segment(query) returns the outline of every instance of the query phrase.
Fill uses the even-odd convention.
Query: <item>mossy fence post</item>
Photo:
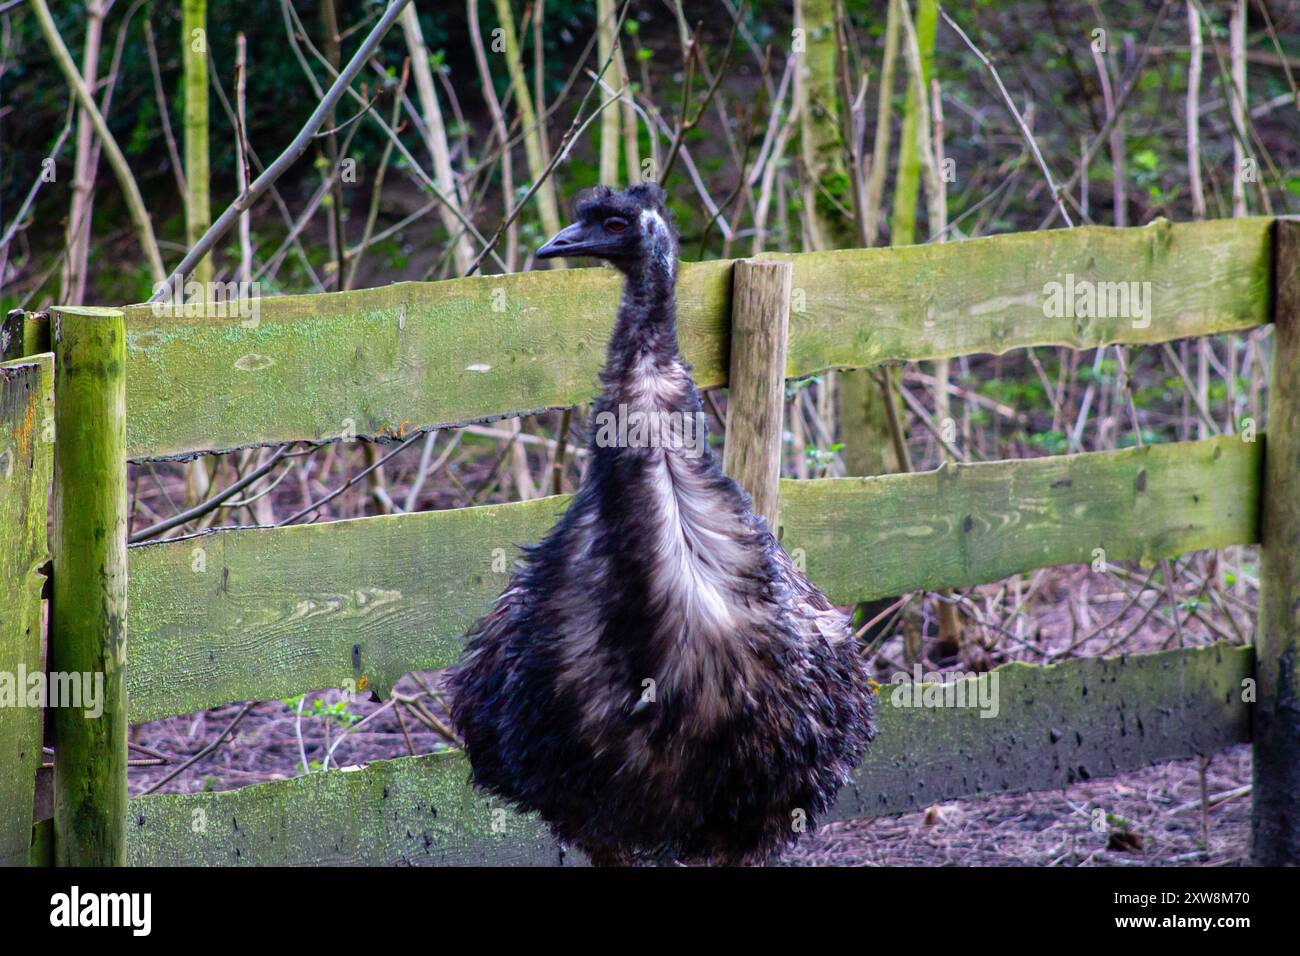
[[[1260,590],[1255,648],[1257,695],[1253,724],[1252,860],[1261,865],[1300,864],[1300,546],[1300,398],[1300,221],[1280,219],[1275,224],[1274,259],[1274,350],[1264,464]]]
[[[56,434],[52,547],[53,583],[50,619],[49,672],[73,676],[82,690],[82,706],[69,706],[67,701],[53,709],[55,858],[58,865],[124,865],[126,860],[127,770],[126,642],[127,638],[127,512],[125,418],[125,327],[121,310],[63,307],[52,309],[51,328],[55,357],[55,414]],[[101,714],[89,716],[85,693],[94,691],[102,674]]]
[[[792,268],[790,262],[741,260],[734,265],[730,344],[729,391],[723,469],[751,495],[753,511],[766,519],[774,534],[778,532],[778,502],[783,430],[784,382],[787,357]]]

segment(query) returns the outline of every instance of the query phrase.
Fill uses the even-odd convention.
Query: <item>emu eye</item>
[[[624,219],[617,217],[611,217],[605,221],[604,228],[608,231],[614,233],[621,233],[626,229],[627,223]]]

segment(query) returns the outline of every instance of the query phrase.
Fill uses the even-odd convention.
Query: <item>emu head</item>
[[[583,195],[576,205],[576,221],[559,232],[537,252],[538,258],[588,256],[605,259],[625,273],[639,273],[648,268],[665,273],[670,278],[674,276],[677,251],[677,237],[672,218],[665,205],[665,192],[655,183],[645,183],[616,193],[604,186],[599,186]]]

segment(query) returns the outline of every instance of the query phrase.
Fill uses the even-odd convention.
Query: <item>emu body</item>
[[[758,862],[793,841],[828,806],[859,760],[873,733],[868,675],[845,619],[796,569],[739,487],[723,473],[706,446],[661,441],[608,444],[593,427],[588,472],[566,513],[541,543],[530,548],[491,612],[474,627],[465,656],[448,678],[452,717],[464,740],[477,785],[543,818],[559,838],[583,849],[596,863],[625,863],[642,856],[728,864]],[[560,233],[542,253],[607,257],[627,276],[594,416],[634,412],[702,421],[700,399],[677,345],[674,303],[676,238],[657,186],[639,186],[617,195],[601,189],[579,205],[579,222]]]

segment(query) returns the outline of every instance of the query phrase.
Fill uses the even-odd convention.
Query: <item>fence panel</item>
[[[381,436],[584,402],[593,396],[618,297],[618,278],[605,269],[397,285],[360,292],[261,300],[254,315],[167,315],[132,306],[125,318],[127,421],[90,438],[111,440],[114,475],[125,458],[167,457],[286,441]],[[140,722],[246,699],[268,699],[367,679],[382,695],[405,671],[450,664],[469,625],[505,583],[515,546],[540,538],[568,502],[560,497],[512,505],[209,534],[129,550],[130,720]],[[786,375],[1040,345],[1082,348],[1244,330],[1271,320],[1273,231],[1268,218],[1124,229],[1086,228],[920,247],[777,256],[793,263]],[[1230,437],[1122,451],[943,468],[927,474],[780,483],[782,542],[835,602],[993,581],[1038,567],[1097,560],[1142,560],[1260,540],[1261,446]],[[976,694],[972,707],[881,706],[881,736],[833,816],[898,812],[958,796],[1054,787],[1218,749],[1252,736],[1240,685],[1252,672],[1251,650],[1217,646],[1117,659],[1069,661],[1049,668],[1014,664],[952,686]],[[470,791],[463,757],[454,753],[380,762],[358,771],[313,775],[223,793],[155,796],[126,801],[122,694],[116,685],[112,740],[100,740],[60,724],[62,862],[349,863],[562,862],[564,855],[535,820],[506,813]],[[732,262],[683,266],[678,304],[684,348],[703,389],[727,383]],[[121,662],[111,614],[104,622],[69,620],[57,647],[104,658],[115,679]],[[108,575],[59,573],[55,587],[101,587],[118,608],[122,562]],[[66,309],[58,312],[88,336],[107,311]],[[59,427],[87,421],[70,391],[59,399]],[[61,551],[91,569],[89,541]],[[25,858],[31,833],[11,833],[16,858]],[[83,494],[114,481],[64,479]],[[73,477],[74,450],[59,448],[60,468]],[[63,521],[64,536],[86,529]]]

